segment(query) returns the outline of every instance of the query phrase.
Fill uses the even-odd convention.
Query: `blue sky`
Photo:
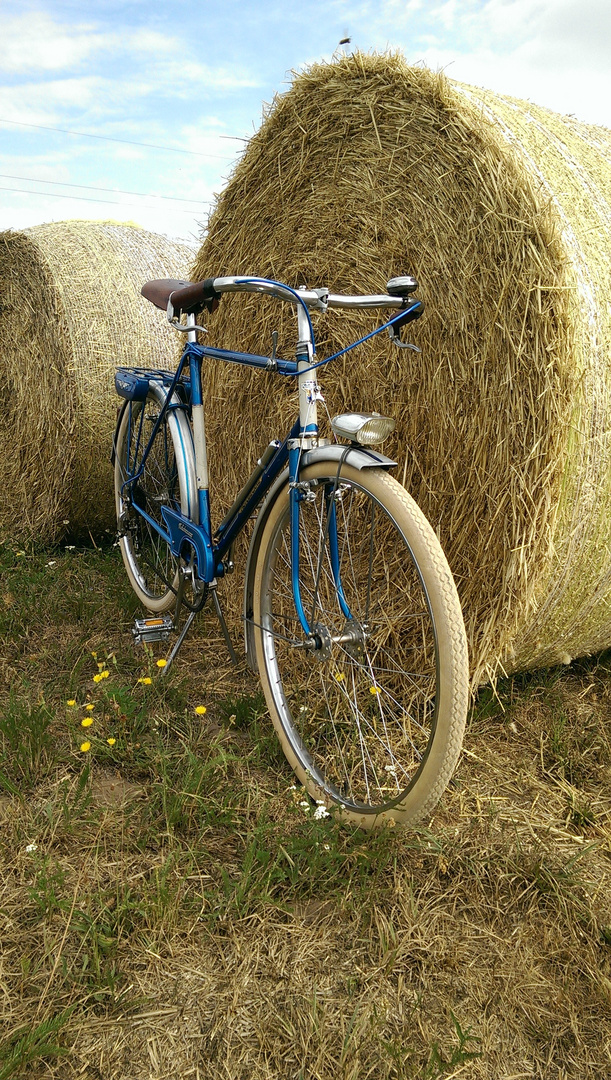
[[[400,48],[410,62],[423,61],[457,79],[524,98],[611,128],[611,1],[605,0],[310,0],[301,3],[254,0],[223,0],[218,4],[192,0],[78,0],[0,0],[0,230],[77,217],[134,221],[147,228],[176,237],[199,239],[215,192],[221,191],[237,154],[260,124],[263,104],[287,88],[291,70],[332,56],[342,37],[351,36],[353,49]]]

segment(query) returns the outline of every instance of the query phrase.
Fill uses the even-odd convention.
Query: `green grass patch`
[[[78,1075],[102,1059],[109,1075],[148,1075],[152,1068],[214,1080],[229,1061],[235,1077],[332,1076],[338,1080],[430,1080],[460,1074],[478,1080],[532,1069],[533,1076],[566,1064],[568,1045],[581,1077],[606,1074],[604,1025],[611,1022],[607,980],[611,980],[611,831],[611,667],[608,656],[542,675],[531,674],[483,689],[473,707],[462,765],[431,822],[409,832],[390,828],[368,835],[321,816],[297,783],[281,751],[256,677],[229,665],[213,614],[201,614],[167,678],[160,674],[161,648],[135,649],[130,630],[137,610],[117,550],[109,544],[46,552],[0,549],[0,855],[3,865],[0,917],[7,1002],[0,1053],[0,1078]],[[527,1030],[523,1011],[545,1018],[546,1046],[539,1025]]]

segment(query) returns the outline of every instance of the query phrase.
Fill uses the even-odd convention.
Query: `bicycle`
[[[394,420],[375,413],[349,413],[330,418],[335,441],[320,436],[317,409],[322,397],[316,371],[339,354],[317,361],[311,314],[334,308],[393,309],[386,322],[340,352],[344,353],[386,328],[396,345],[414,348],[401,340],[401,327],[422,315],[423,303],[412,295],[418,286],[412,277],[392,278],[384,295],[337,296],[322,288],[294,288],[268,279],[234,275],[193,283],[170,280],[148,282],[141,291],[187,339],[176,371],[118,368],[115,387],[123,400],[113,446],[118,530],[123,559],[132,587],[151,616],[136,622],[136,640],[168,639],[183,607],[190,613],[167,661],[169,666],[194,618],[211,593],[229,649],[234,653],[217,596],[217,583],[232,570],[235,539],[256,512],[246,561],[243,610],[246,660],[259,673],[267,706],[286,758],[322,815],[334,808],[341,818],[367,828],[389,823],[413,824],[430,814],[449,782],[460,753],[468,699],[468,656],[463,620],[455,584],[435,532],[409,494],[388,472],[397,464],[373,447],[394,429]],[[272,440],[216,530],[211,524],[202,386],[202,363],[211,358],[276,372],[299,381],[299,415],[284,440]],[[268,294],[294,305],[298,317],[295,360],[277,357],[277,333],[269,356],[238,352],[199,344],[197,316],[216,307],[224,294],[244,291]]]

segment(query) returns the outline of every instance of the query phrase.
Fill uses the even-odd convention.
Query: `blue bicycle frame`
[[[319,445],[316,402],[321,396],[313,370],[316,365],[312,327],[306,304],[296,292],[286,289],[297,298],[298,332],[297,356],[295,361],[203,346],[197,343],[195,317],[188,314],[186,330],[188,338],[175,374],[123,368],[124,376],[139,380],[137,390],[125,394],[117,377],[117,390],[126,397],[145,401],[150,379],[162,381],[166,390],[165,399],[142,454],[138,471],[123,482],[122,494],[129,499],[129,490],[143,473],[149,452],[167,413],[173,409],[189,409],[191,414],[197,478],[197,497],[188,500],[194,512],[190,518],[168,505],[160,507],[164,528],[134,502],[133,507],[169,546],[174,557],[178,559],[189,548],[195,553],[198,577],[207,584],[226,574],[229,562],[226,558],[241,530],[288,465],[291,567],[295,609],[304,632],[308,637],[313,633],[303,606],[299,583],[299,524],[300,502],[307,496],[299,480],[300,467],[308,450]],[[298,377],[300,414],[290,431],[245,486],[216,532],[212,532],[202,394],[202,363],[206,357]],[[352,617],[341,584],[334,493],[332,489],[327,496],[327,531],[331,564],[339,603],[346,618]],[[328,453],[337,463],[337,487],[342,463],[348,455],[358,453],[387,468],[395,464],[375,451],[362,448],[356,450],[348,443],[339,455]],[[388,305],[391,297],[368,297]],[[374,332],[379,332],[398,320],[396,316]],[[315,296],[311,306],[323,306],[319,296]],[[254,279],[218,279],[242,283]],[[261,292],[264,285],[276,285],[259,279]],[[141,429],[132,435],[139,442],[141,437]],[[175,397],[179,391],[186,396],[186,401]],[[188,381],[182,376],[188,366]]]

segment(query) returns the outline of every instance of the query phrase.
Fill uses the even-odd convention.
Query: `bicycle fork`
[[[308,481],[300,481],[299,470],[302,452],[318,444],[318,427],[317,404],[322,397],[315,373],[311,371],[314,355],[309,318],[304,310],[298,305],[298,324],[299,338],[297,349],[300,425],[300,432],[298,437],[289,441],[289,495],[291,574],[293,595],[296,610],[302,629],[314,648],[321,648],[321,643],[317,641],[316,626],[311,626],[304,608],[299,579],[300,553],[300,518],[303,505],[316,499]],[[325,491],[325,535],[337,599],[342,612],[347,620],[352,619],[341,582],[336,506],[336,498],[341,466],[341,460],[333,489]],[[323,543],[319,555],[312,601],[312,620],[315,616],[318,589],[325,556],[325,543]]]

